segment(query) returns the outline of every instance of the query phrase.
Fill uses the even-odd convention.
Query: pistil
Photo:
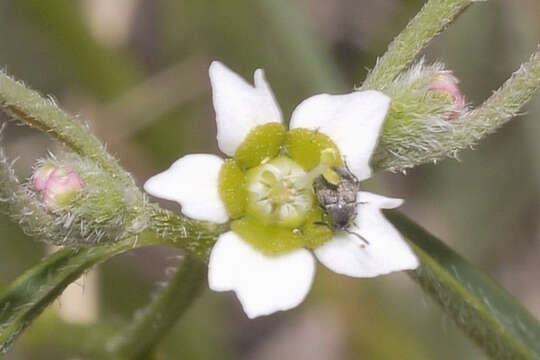
[[[303,168],[291,159],[282,156],[274,159],[264,164],[249,170],[247,174],[248,192],[248,213],[252,214],[260,221],[265,224],[273,224],[286,227],[294,227],[302,225],[313,205],[313,196],[311,182],[306,181],[307,174]]]

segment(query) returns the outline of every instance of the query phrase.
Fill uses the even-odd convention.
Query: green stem
[[[149,231],[152,231],[164,241],[181,249],[187,253],[205,261],[208,259],[211,250],[218,236],[228,230],[228,225],[218,224],[192,220],[182,216],[178,216],[166,210],[161,209],[156,206],[150,210],[150,220]]]
[[[447,121],[439,131],[432,131],[428,128],[423,129],[424,123],[402,125],[403,129],[409,126],[401,137],[386,131],[387,137],[383,131],[383,137],[373,157],[372,165],[379,170],[401,171],[425,163],[434,162],[449,157],[455,157],[460,150],[467,149],[477,144],[479,140],[492,133],[516,116],[540,89],[540,50],[538,50],[495,92],[480,106],[474,110],[456,119]],[[416,146],[420,143],[424,146]]]
[[[381,90],[405,69],[409,66],[424,47],[437,35],[442,31],[463,11],[470,5],[477,0],[429,0],[417,15],[412,19],[404,30],[392,41],[384,55],[378,59],[375,67],[371,70],[361,88],[362,90],[371,89],[377,89]]]
[[[119,359],[139,360],[148,359],[151,352],[189,307],[203,288],[205,282],[207,265],[203,262],[192,257],[187,256],[168,285],[156,296],[152,302],[141,314],[137,314],[133,322],[109,343],[109,346]]]
[[[89,158],[111,174],[114,178],[135,189],[134,181],[129,174],[122,169],[115,158],[107,152],[102,144],[81,121],[61,110],[51,99],[45,99],[38,93],[26,87],[21,83],[14,80],[4,73],[0,71],[0,106],[7,112],[29,126],[36,128],[52,136],[83,157]]]
[[[421,266],[409,275],[428,293],[457,324],[463,330],[493,359],[527,359],[531,360],[540,358],[540,323],[508,293],[502,289],[492,280],[467,262],[438,239],[404,216],[394,211],[386,212],[389,219],[410,242],[421,262]]]
[[[0,353],[5,353],[16,339],[46,307],[50,303],[63,292],[66,287],[75,280],[86,270],[95,264],[103,261],[132,247],[132,240],[118,243],[111,246],[84,250],[65,249],[54,254],[38,265],[26,272],[6,289],[0,298]]]
[[[522,64],[518,70],[495,92],[479,107],[459,119],[456,131],[445,135],[462,148],[475,145],[477,141],[496,130],[514,117],[518,115],[522,107],[529,102],[532,98],[540,89],[540,50],[537,50],[526,63]]]
[[[82,273],[94,265],[107,260],[114,256],[138,247],[156,245],[165,245],[176,246],[175,240],[166,239],[153,233],[143,233],[108,246],[103,246],[85,249],[64,249],[52,255],[41,263],[26,272],[0,294],[0,353],[5,353],[16,339],[36,317],[40,315],[47,305],[60,295],[69,284],[79,278]],[[196,242],[197,236],[210,237],[209,233],[190,233],[186,231],[182,237],[194,236],[192,243]]]

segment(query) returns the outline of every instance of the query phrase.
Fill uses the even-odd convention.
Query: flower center
[[[312,209],[314,200],[310,182],[304,181],[307,174],[303,168],[294,161],[286,157],[280,156],[266,163],[251,169],[247,173],[247,185],[248,193],[247,206],[248,212],[252,214],[260,221],[266,224],[273,224],[292,228],[303,224]]]

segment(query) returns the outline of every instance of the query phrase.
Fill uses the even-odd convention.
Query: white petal
[[[218,187],[219,174],[223,161],[220,157],[208,154],[191,154],[181,158],[171,165],[169,169],[148,179],[144,185],[144,190],[153,196],[178,202],[182,207],[182,213],[189,217],[194,219],[222,223],[229,221],[225,206],[219,194]]]
[[[222,152],[230,156],[234,155],[237,149],[251,130],[257,126],[272,122],[282,122],[281,111],[265,78],[263,70],[259,69],[255,71],[254,78],[255,86],[251,85],[220,62],[215,61],[210,65],[209,72],[213,94],[213,102],[216,114],[217,132],[217,138],[219,147]]]
[[[211,253],[208,271],[209,286],[212,290],[219,291],[234,290],[245,312],[249,318],[270,314],[277,311],[290,309],[301,303],[309,291],[313,280],[315,269],[314,259],[310,252],[304,249],[300,249],[284,255],[274,256],[267,256],[243,240],[235,233],[231,231],[220,236]]]
[[[398,206],[403,202],[399,199],[394,199],[368,193],[360,192],[358,201],[367,203],[359,205],[356,225],[351,227],[350,231],[358,234],[365,238],[370,244],[366,244],[356,236],[342,232],[333,239],[315,250],[316,256],[325,266],[338,273],[354,277],[372,277],[396,271],[415,269],[419,265],[418,260],[412,251],[396,229],[381,213],[380,208],[393,208]]]
[[[362,203],[366,203],[365,206],[369,206],[376,207],[382,209],[391,209],[399,207],[404,203],[403,199],[391,198],[376,194],[367,192],[359,192],[357,195],[357,202]],[[361,211],[361,209],[358,210]]]
[[[380,132],[390,104],[390,97],[376,91],[364,91],[341,95],[320,94],[307,99],[297,106],[292,115],[290,128],[305,128],[319,131],[329,136],[336,144],[344,157],[347,164],[353,173],[361,180],[369,178],[371,174],[371,170],[369,166],[369,161],[377,143]]]

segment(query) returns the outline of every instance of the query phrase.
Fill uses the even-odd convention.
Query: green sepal
[[[288,132],[285,144],[285,148],[289,156],[299,164],[307,171],[311,170],[321,163],[321,155],[324,150],[333,150],[339,156],[335,156],[334,164],[328,164],[331,166],[343,167],[344,164],[338,148],[332,140],[326,135],[319,132],[307,129],[299,128]]]
[[[237,163],[237,162],[231,159],[227,159],[222,166],[220,171],[218,187],[220,196],[224,204],[230,218],[235,219],[242,217],[245,213],[247,199],[246,180],[245,175]]]
[[[255,219],[247,217],[231,222],[231,229],[237,233],[240,237],[267,255],[281,255],[305,246],[305,239],[300,230],[270,225],[266,225],[261,223]]]
[[[243,169],[248,169],[259,165],[264,162],[277,156],[281,149],[286,137],[286,131],[284,127],[281,123],[268,123],[254,128],[240,145],[235,154],[234,158]]]

